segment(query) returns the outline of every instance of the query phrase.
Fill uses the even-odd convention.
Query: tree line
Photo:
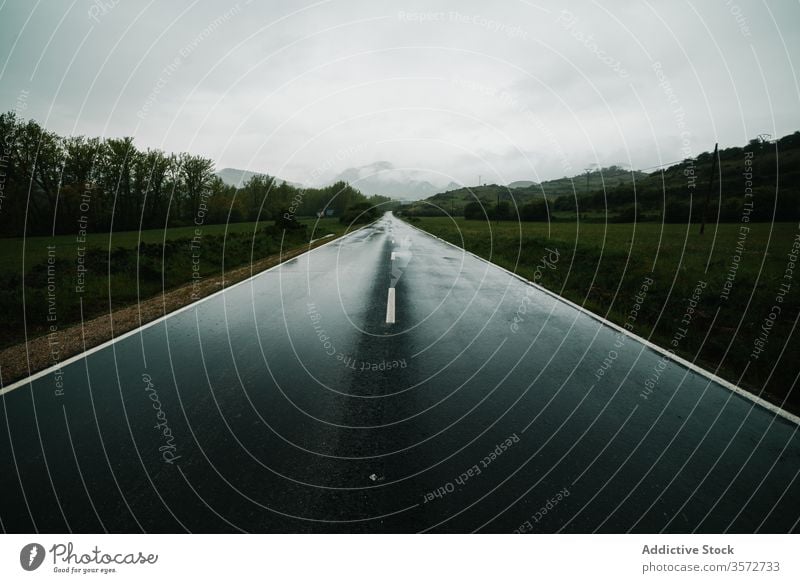
[[[720,149],[718,155],[718,165],[713,165],[713,152],[706,152],[651,173],[632,184],[617,185],[610,188],[599,189],[588,195],[566,196],[555,199],[551,210],[575,213],[590,211],[609,213],[614,217],[641,220],[662,220],[675,223],[699,222],[705,212],[709,222],[739,222],[746,211],[752,221],[800,221],[800,131],[773,141],[751,140],[745,146]],[[707,209],[706,201],[710,184],[710,195]]]
[[[474,220],[544,221],[551,220],[600,220],[612,222],[661,221],[672,223],[700,222],[704,214],[709,222],[740,222],[745,214],[752,221],[800,221],[800,131],[773,141],[753,140],[743,147],[719,149],[717,166],[713,164],[713,153],[707,152],[648,174],[637,172],[636,181],[618,181],[612,185],[606,172],[617,168],[611,167],[592,174],[602,175],[604,187],[582,194],[582,176],[573,176],[573,194],[551,196],[549,188],[547,204],[543,198],[530,200],[531,188],[515,189],[494,185],[489,188],[464,189],[464,218]],[[429,206],[420,212],[433,215],[444,214],[448,205],[443,202],[441,211]],[[594,213],[594,218],[586,217],[582,213]],[[553,182],[563,186],[564,178]]]
[[[138,149],[132,137],[108,138],[58,135],[32,120],[21,119],[14,112],[0,113],[0,232],[4,236],[40,235],[119,231],[247,221],[280,221],[282,217],[313,216],[330,208],[334,216],[341,217],[352,207],[366,203],[376,206],[390,201],[387,197],[373,196],[368,198],[347,183],[341,182],[322,188],[298,188],[266,175],[255,175],[240,188],[226,184],[216,175],[214,160],[187,153],[167,153],[158,149]]]

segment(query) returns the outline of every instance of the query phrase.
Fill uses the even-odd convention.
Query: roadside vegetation
[[[30,339],[47,333],[53,324],[60,330],[81,321],[81,305],[84,320],[130,305],[186,284],[221,275],[230,270],[254,263],[261,259],[307,246],[310,241],[344,233],[352,227],[333,218],[317,219],[308,218],[297,221],[297,228],[285,229],[271,223],[245,223],[205,226],[198,231],[191,227],[91,234],[80,244],[73,235],[3,239],[0,248],[0,310],[4,315],[4,324],[0,329],[0,349],[18,343]]]
[[[47,130],[32,120],[21,120],[12,113],[0,114],[0,135],[2,139],[2,211],[0,215],[0,233],[4,237],[22,236],[101,233],[249,222],[279,221],[285,214],[290,217],[323,215],[339,217],[358,204],[385,205],[390,199],[379,196],[367,197],[344,181],[322,188],[300,188],[261,174],[255,174],[239,188],[225,183],[215,174],[213,160],[186,153],[168,153],[155,149],[139,150],[131,137],[101,139],[79,136],[63,137]]]
[[[322,188],[300,188],[266,175],[254,174],[238,188],[223,182],[215,173],[213,160],[189,154],[138,149],[130,137],[100,139],[80,136],[62,137],[31,120],[22,120],[12,113],[0,114],[0,274],[0,311],[5,317],[0,332],[0,349],[94,317],[161,293],[305,245],[328,234],[339,235],[356,223],[370,222],[391,206],[387,197],[367,197],[344,181]]]
[[[496,184],[483,184],[478,186],[464,187],[436,194],[423,201],[416,202],[406,208],[406,214],[416,216],[441,216],[443,212],[453,215],[464,214],[466,206],[472,204],[473,208],[484,206],[491,213],[499,201],[505,210],[499,216],[509,218],[516,215],[510,211],[514,206],[521,207],[536,200],[544,205],[544,200],[553,201],[564,196],[571,198],[582,194],[586,194],[607,188],[623,186],[648,177],[646,173],[638,171],[631,171],[615,165],[589,170],[584,174],[572,177],[566,177],[536,183],[532,181],[522,181],[505,186]]]
[[[800,410],[800,396],[795,388],[798,372],[796,357],[800,352],[800,339],[796,328],[800,314],[799,256],[800,226],[795,222],[749,224],[745,237],[738,224],[712,224],[701,237],[697,225],[644,223],[607,224],[570,222],[497,222],[425,217],[415,219],[414,225],[523,276],[531,280],[547,249],[557,249],[561,255],[556,269],[539,270],[539,284],[620,325],[625,324],[647,277],[652,279],[632,328],[634,332],[761,396],[795,411]],[[686,315],[699,284],[701,293],[686,325]],[[770,330],[763,345],[764,327]],[[781,291],[784,284],[790,284],[788,292]]]
[[[492,185],[465,188],[441,193],[402,208],[405,216],[462,216],[475,220],[526,221],[639,222],[700,223],[705,213],[708,222],[738,223],[746,212],[749,221],[800,220],[800,131],[771,142],[755,139],[743,146],[720,149],[715,168],[713,152],[708,152],[670,164],[653,172],[629,171],[613,166],[520,188]],[[709,196],[712,167],[714,179]]]
[[[715,163],[712,151],[679,161],[651,173],[631,172],[626,180],[616,166],[568,178],[517,188],[490,186],[443,193],[403,208],[398,214],[419,227],[532,280],[541,257],[556,247],[561,253],[557,269],[538,271],[539,284],[623,326],[633,310],[638,311],[632,331],[735,383],[794,411],[800,411],[800,392],[796,389],[800,343],[795,329],[800,315],[800,187],[800,131],[776,140],[752,139],[745,146],[720,149]],[[646,280],[652,279],[644,301],[639,301]],[[705,234],[700,235],[700,223],[706,217]],[[461,210],[450,214],[448,204]]]

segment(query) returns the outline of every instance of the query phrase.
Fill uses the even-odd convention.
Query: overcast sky
[[[283,1],[250,2],[94,0],[0,0],[0,109],[13,109],[59,133],[110,136],[134,135],[138,145],[213,157],[219,167],[234,167],[266,172],[300,183],[319,183],[348,167],[384,160],[439,184],[489,182],[548,179],[576,173],[593,164],[620,164],[643,168],[712,149],[714,143],[740,145],[761,132],[779,136],[800,129],[800,91],[796,67],[800,62],[800,3],[747,1],[550,3],[518,1]]]

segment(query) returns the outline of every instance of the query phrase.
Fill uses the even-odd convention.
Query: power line
[[[642,171],[651,169],[660,168],[679,163],[683,162],[687,159],[682,159],[680,160],[679,160],[663,163],[659,165],[644,168],[638,169],[638,171]]]

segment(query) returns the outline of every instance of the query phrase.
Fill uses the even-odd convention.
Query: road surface
[[[671,360],[644,344],[498,268],[386,215],[378,222],[197,303],[28,382],[6,388],[0,400],[0,519],[4,532],[419,532],[796,532],[800,515],[800,440],[796,423]]]

